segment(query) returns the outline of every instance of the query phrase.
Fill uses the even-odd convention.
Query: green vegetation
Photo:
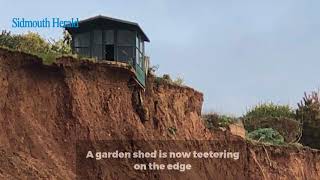
[[[176,80],[172,80],[172,79],[169,74],[163,74],[163,76],[161,77],[157,76],[155,79],[155,82],[158,84],[166,83],[174,85],[182,86],[184,85],[184,81],[183,78],[179,77],[178,76]]]
[[[278,105],[271,103],[263,103],[265,104],[260,104],[256,106],[252,109],[247,112],[243,117],[244,126],[246,130],[249,134],[252,132],[260,129],[271,128],[280,133],[284,138],[285,142],[291,143],[296,142],[299,137],[301,133],[301,125],[295,118],[295,114],[294,110],[287,105]]]
[[[64,55],[72,54],[71,53],[71,36],[66,32],[68,31],[64,31],[64,38],[57,41],[53,41],[51,42],[44,39],[38,34],[37,33],[29,32],[27,34],[21,35],[14,35],[9,32],[5,31],[2,31],[0,35],[0,46],[3,47],[13,50],[21,51],[27,53],[35,55],[43,59],[43,62],[47,64],[53,63],[57,57]]]
[[[148,73],[150,74],[155,75],[156,71],[159,69],[159,65],[154,65],[150,67],[149,66]]]
[[[177,129],[176,127],[169,127],[168,130],[169,133],[173,135],[176,135]]]
[[[169,74],[163,74],[162,77],[156,75],[156,71],[159,69],[159,65],[154,65],[150,67],[149,68],[148,70],[149,74],[150,74],[155,77],[155,83],[159,85],[160,84],[165,83],[175,85],[182,86],[186,85],[184,84],[184,80],[183,78],[178,76],[174,81]]]
[[[272,103],[263,103],[257,105],[251,109],[240,118],[244,125],[248,139],[258,141],[262,143],[267,143],[275,145],[282,145],[287,144],[287,145],[300,143],[315,148],[320,148],[319,140],[320,138],[320,95],[316,92],[312,92],[311,95],[306,95],[298,105],[298,109],[294,109],[287,105],[280,105]],[[232,117],[215,113],[209,113],[202,116],[205,126],[209,129],[213,129],[221,127],[227,127],[239,119],[239,118]],[[172,80],[168,74],[165,74],[161,77],[155,77],[155,81],[157,84],[166,82],[170,84],[181,85],[183,84],[183,78],[177,78],[177,80]],[[175,134],[176,130],[175,128],[168,128],[168,130],[171,134]],[[149,71],[155,72],[155,68],[153,68]],[[158,69],[157,65],[156,69]]]
[[[271,128],[262,128],[253,131],[247,134],[247,137],[252,140],[254,140],[260,142],[266,143],[274,145],[283,145],[284,143],[284,139],[282,135],[277,131]]]
[[[175,84],[180,85],[178,86],[183,86],[184,84],[184,79],[182,77],[178,77],[172,82]]]
[[[220,127],[227,127],[231,124],[235,122],[237,119],[234,117],[229,116],[225,115],[223,115],[216,113],[209,113],[204,115],[203,114],[202,118],[204,121],[205,125],[208,129],[212,129]]]
[[[278,105],[271,103],[267,103],[258,105],[249,111],[242,117],[247,134],[247,138],[256,140],[261,138],[260,142],[265,142],[278,145],[282,143],[282,137],[284,142],[290,144],[297,144],[299,141],[302,145],[306,145],[315,148],[320,149],[320,145],[319,141],[320,137],[320,97],[319,92],[314,91],[309,94],[305,94],[302,100],[298,104],[298,108],[295,110],[291,109],[288,105]],[[281,137],[276,134],[279,133]]]
[[[305,145],[307,145],[313,148],[317,148],[320,149],[320,140],[319,142],[320,136],[320,97],[319,92],[311,92],[311,94],[307,95],[306,92],[300,103],[298,103],[298,108],[296,111],[296,117],[303,125],[303,129],[301,138],[300,142]]]
[[[279,118],[293,118],[295,117],[295,113],[293,109],[292,109],[287,105],[278,105],[271,103],[265,103],[255,106],[254,108],[250,110],[244,115],[244,119],[263,118],[269,117],[272,118],[272,117]]]

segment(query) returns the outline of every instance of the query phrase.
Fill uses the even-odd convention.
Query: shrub
[[[264,103],[256,106],[252,109],[247,112],[244,117],[246,119],[267,117],[286,118],[294,118],[295,116],[294,110],[292,109],[287,105],[278,105],[271,103]]]
[[[171,76],[168,74],[163,74],[163,76],[161,77],[157,77],[156,76],[155,81],[157,84],[161,84],[165,83],[173,85],[182,86],[184,85],[184,80],[180,77],[179,76],[176,80],[172,80]]]
[[[156,71],[158,71],[159,67],[159,65],[154,65],[150,67],[149,67],[148,71],[148,75],[150,72],[150,74],[155,75]]]
[[[64,29],[63,34],[63,39],[59,39],[58,41],[52,40],[54,42],[49,44],[51,44],[51,49],[56,52],[58,52],[62,54],[71,54],[72,52],[71,44],[72,38],[70,34],[66,31]]]
[[[162,78],[163,80],[168,82],[172,82],[172,80],[169,74],[163,74]]]
[[[56,57],[60,56],[64,54],[71,54],[71,44],[70,46],[71,37],[65,30],[64,33],[64,39],[52,43],[47,41],[40,36],[39,34],[31,32],[26,33],[28,34],[20,35],[12,35],[10,32],[4,31],[0,34],[0,46],[5,47],[11,49],[20,51],[36,55],[43,59],[44,63],[48,64],[53,62],[56,58]]]
[[[19,36],[15,36],[11,35],[11,33],[7,31],[5,31],[5,30],[1,32],[0,37],[0,45],[11,49],[16,49],[14,48],[18,47],[19,41]]]
[[[296,118],[303,124],[301,140],[299,141],[304,145],[311,146],[309,147],[320,149],[320,99],[319,92],[311,92],[311,94],[307,95],[306,92],[302,100],[298,103],[298,107],[296,111]]]
[[[279,132],[284,138],[285,142],[295,142],[301,134],[301,126],[299,122],[295,118],[295,114],[293,110],[287,105],[276,105],[272,103],[265,103],[256,106],[245,114],[243,117],[244,125],[245,129],[249,132],[255,131],[255,130],[263,128],[272,128]]]
[[[50,44],[48,43],[43,39],[41,37],[39,34],[31,32],[28,33],[24,35],[21,35],[17,36],[19,41],[17,47],[15,47],[19,50],[21,50],[28,53],[41,53],[39,52],[47,53],[51,50],[50,48]]]
[[[265,143],[267,143],[275,145],[279,145],[284,144],[284,139],[282,135],[277,131],[271,128],[260,128],[262,129],[258,129],[251,132],[247,135],[248,138],[254,140]]]
[[[215,113],[210,113],[202,116],[202,118],[204,121],[205,125],[208,129],[212,129],[220,127],[226,127],[230,125],[232,123],[236,121],[236,119],[235,117],[231,117],[226,115],[222,115]]]
[[[166,74],[165,74],[161,77],[157,76],[155,79],[155,81],[157,84],[170,83],[171,85],[172,81],[170,75]]]
[[[178,77],[172,82],[175,84],[180,86],[184,85],[184,79],[182,77]]]

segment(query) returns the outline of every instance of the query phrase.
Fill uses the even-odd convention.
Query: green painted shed
[[[72,46],[73,52],[86,57],[95,58],[98,60],[115,61],[130,64],[134,68],[137,80],[145,88],[146,75],[148,70],[149,62],[145,55],[145,42],[150,42],[150,40],[137,23],[127,21],[104,16],[100,15],[79,21],[78,28],[70,28],[66,27],[66,30],[72,35]]]

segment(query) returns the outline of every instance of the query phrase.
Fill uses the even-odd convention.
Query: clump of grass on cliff
[[[179,86],[184,86],[184,82],[183,78],[179,77],[178,76],[175,80],[171,79],[170,75],[169,74],[165,74],[161,77],[156,77],[155,81],[157,84],[166,83]]]
[[[209,129],[213,129],[221,127],[227,127],[231,124],[237,121],[238,119],[235,117],[230,116],[216,113],[208,113],[203,115],[202,114],[202,118],[204,122],[206,127]]]
[[[155,65],[151,67],[150,67],[148,71],[150,72],[148,73],[152,75],[156,78],[154,80],[156,84],[170,84],[180,86],[185,86],[185,83],[183,78],[181,77],[177,77],[174,81],[169,74],[163,74],[162,76],[158,76],[157,77],[156,72],[159,68],[159,65]]]
[[[71,36],[65,30],[63,39],[56,41],[52,40],[52,42],[46,40],[36,33],[30,32],[26,34],[22,34],[14,35],[7,31],[2,31],[0,35],[0,46],[13,50],[19,51],[35,55],[43,59],[44,64],[50,64],[54,62],[56,58],[65,55],[71,55]]]

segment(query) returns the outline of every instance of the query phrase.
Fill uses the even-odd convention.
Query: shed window
[[[139,43],[140,45],[139,40],[139,36],[137,34],[136,39],[136,48],[140,49],[139,48]]]
[[[93,43],[96,44],[102,44],[102,31],[100,30],[94,30],[93,33]]]
[[[81,55],[89,57],[90,55],[90,47],[89,49],[90,43],[90,33],[88,32],[84,33],[76,34],[74,36],[74,47],[76,52]]]
[[[92,48],[92,57],[94,57],[98,59],[102,59],[104,57],[102,56],[103,50],[102,45],[94,45]]]
[[[85,33],[75,34],[74,39],[74,46],[77,47],[89,47],[90,43],[90,33],[88,32]]]
[[[140,49],[139,47],[140,51],[140,52],[144,53],[144,43],[141,39],[140,41]]]
[[[118,59],[119,61],[133,63],[133,59],[134,55],[133,47],[127,46],[118,46]]]
[[[106,30],[105,32],[105,36],[104,43],[108,45],[113,44],[114,44],[114,31],[112,30]]]
[[[94,30],[93,33],[93,40],[92,53],[92,57],[99,59],[102,59],[103,55],[102,38],[102,31],[100,30]]]
[[[118,40],[118,44],[121,45],[130,45],[135,46],[135,32],[133,31],[123,30],[119,30],[118,33],[118,37],[117,35]]]
[[[137,35],[136,38],[136,64],[140,66],[142,68],[143,68],[144,60],[143,61],[144,55],[143,57],[144,51],[144,43],[142,39],[141,40],[141,36]]]

